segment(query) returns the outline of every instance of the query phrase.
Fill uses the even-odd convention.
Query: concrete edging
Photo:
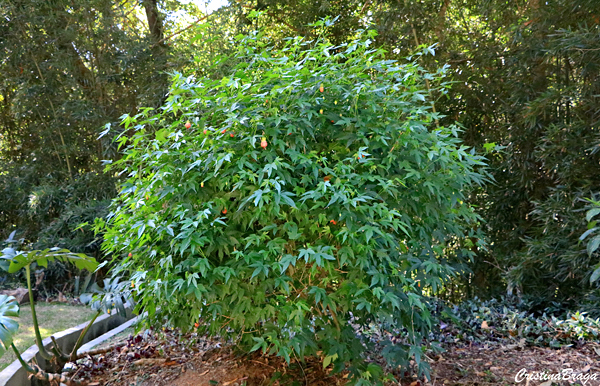
[[[81,354],[91,350],[95,347],[114,336],[118,334],[137,322],[138,317],[136,316],[117,327],[111,330],[91,341],[81,346],[78,351],[78,354]]]
[[[89,346],[84,344],[89,342],[95,345],[121,331],[120,330],[111,335],[106,333],[124,324],[129,322],[134,317],[131,308],[126,308],[127,315],[124,317],[115,313],[111,315],[103,314],[97,318],[84,338],[82,348]],[[0,373],[0,386],[30,386],[31,384],[26,371],[21,365],[19,361],[17,359]],[[64,352],[70,352],[78,339],[81,332],[87,325],[89,321],[81,324],[75,327],[65,330],[53,335],[55,338],[60,348]],[[33,345],[20,355],[28,363],[35,357],[38,364],[42,367],[46,362],[39,354],[37,345]],[[49,337],[43,340],[44,346],[49,349],[52,345],[52,341]],[[82,352],[81,348],[77,352]],[[100,340],[103,336],[105,338]]]

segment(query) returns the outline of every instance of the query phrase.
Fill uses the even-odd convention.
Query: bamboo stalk
[[[430,97],[431,99],[431,104],[432,110],[434,114],[437,114],[431,91],[430,84],[428,79],[425,79],[426,86]],[[415,29],[413,24],[411,24],[411,26],[417,48],[420,44],[419,41],[418,36]],[[435,120],[436,127],[439,128],[439,122],[437,118]]]
[[[72,171],[68,155],[66,151],[66,147],[64,139],[62,132],[58,126],[57,130],[62,143],[65,154],[65,160],[67,164],[70,179],[71,177],[72,179]],[[44,78],[42,73],[34,57],[32,56],[33,61],[37,69],[40,76],[40,78],[46,87],[46,85],[45,78]],[[57,122],[57,116],[55,108],[51,99],[49,98],[48,98],[51,108],[53,112],[54,118]]]

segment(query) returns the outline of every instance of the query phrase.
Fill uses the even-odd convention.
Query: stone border
[[[137,316],[127,321],[121,325],[111,330],[91,341],[81,346],[78,351],[78,354],[81,354],[91,350],[95,347],[99,345],[112,337],[120,333],[131,326],[137,322],[139,317]]]
[[[84,338],[83,343],[99,340],[95,338],[107,335],[105,339],[113,335],[105,334],[109,331],[119,327],[130,320],[134,317],[130,308],[126,308],[127,313],[126,317],[116,314],[111,315],[105,314],[98,317]],[[27,371],[21,365],[19,361],[17,359],[0,373],[0,386],[31,386]],[[80,333],[87,325],[89,321],[76,326],[53,335],[57,342],[63,352],[70,352],[79,337]],[[24,360],[28,362],[35,357],[39,365],[43,366],[45,361],[39,354],[37,345],[33,345],[23,353],[21,355]],[[52,345],[50,337],[43,340],[44,346],[49,349]],[[81,348],[78,352],[82,352]]]

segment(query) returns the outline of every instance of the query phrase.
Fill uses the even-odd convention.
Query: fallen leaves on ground
[[[297,380],[306,385],[325,386],[342,385],[346,382],[342,375],[332,376],[328,370],[323,370],[320,362],[315,359],[309,359],[301,365],[293,360],[289,367],[281,358],[261,356],[258,352],[251,355],[239,355],[232,346],[222,347],[220,342],[202,337],[195,333],[181,334],[176,331],[168,330],[163,333],[147,333],[129,338],[121,344],[116,344],[117,348],[99,357],[80,360],[73,376],[79,380],[109,386],[124,385],[149,386],[240,386],[285,385]]]
[[[75,369],[74,377],[87,382],[91,385],[122,386],[239,386],[288,385],[295,381],[302,385],[320,386],[343,385],[346,381],[343,375],[332,375],[329,369],[324,370],[318,359],[310,358],[303,364],[293,360],[289,367],[281,358],[259,354],[242,355],[235,352],[232,346],[223,347],[221,342],[194,334],[183,334],[168,330],[163,333],[149,332],[128,338],[110,352],[95,358],[87,358],[80,361]],[[449,386],[514,385],[516,374],[522,369],[532,372],[556,373],[568,368],[578,373],[600,373],[600,344],[588,343],[576,347],[552,348],[530,347],[523,344],[506,345],[485,343],[470,346],[446,345],[447,352],[429,357],[433,375],[429,381],[410,376],[399,383],[404,386],[444,385]],[[588,381],[585,386],[600,386],[600,381]],[[552,385],[570,385],[575,383],[562,380]],[[528,386],[542,385],[544,381],[530,381]]]
[[[544,381],[530,381],[524,380],[519,383],[515,382],[515,377],[520,370],[525,369],[530,373],[535,372],[554,374],[558,373],[565,369],[572,369],[574,374],[597,373],[600,378],[600,358],[594,350],[600,349],[599,343],[586,343],[579,347],[566,347],[559,349],[544,347],[530,347],[523,345],[488,345],[484,344],[470,347],[448,347],[448,351],[437,356],[431,364],[432,370],[432,380],[423,384],[450,385],[513,385],[517,384],[536,386],[541,385]],[[600,386],[600,381],[589,380],[585,386]],[[568,381],[550,383],[556,385],[571,385],[577,383]]]

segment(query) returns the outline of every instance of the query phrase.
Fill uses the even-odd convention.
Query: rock
[[[29,299],[28,290],[25,288],[16,288],[18,289],[8,290],[4,290],[0,291],[0,294],[6,295],[15,297],[18,303],[21,304],[25,304],[29,303]]]

